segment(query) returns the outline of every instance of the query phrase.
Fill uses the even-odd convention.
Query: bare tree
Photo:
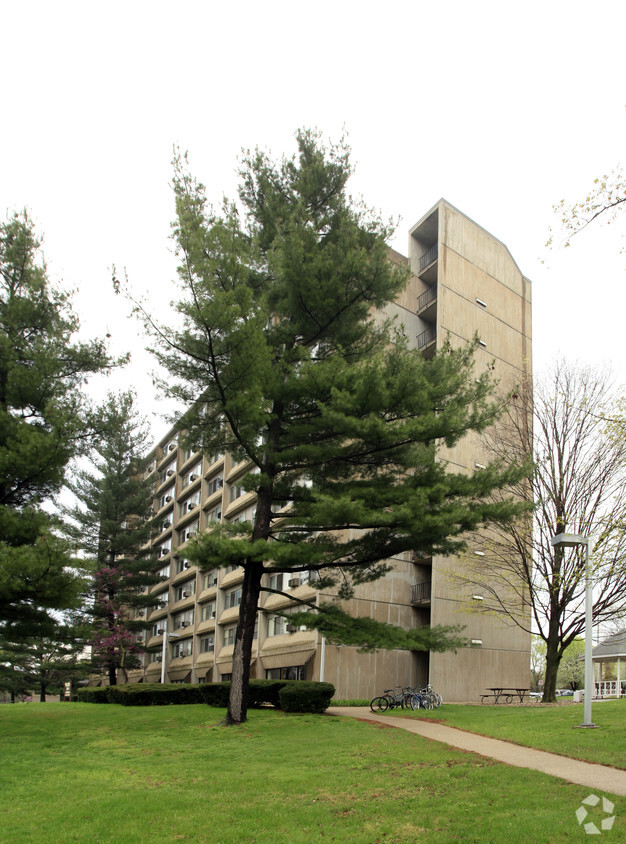
[[[482,590],[481,612],[495,613],[526,630],[539,634],[547,646],[543,702],[554,702],[558,667],[565,650],[584,629],[585,548],[553,548],[549,540],[561,531],[592,536],[591,553],[595,623],[608,621],[626,610],[626,438],[607,435],[607,419],[614,415],[609,375],[593,368],[579,368],[560,361],[534,387],[533,431],[524,410],[530,385],[517,388],[503,422],[490,440],[489,449],[499,456],[532,455],[533,469],[529,480],[518,484],[514,491],[533,508],[531,514],[504,526],[492,529],[484,539],[485,556],[472,557],[463,579]]]
[[[611,172],[595,179],[591,188],[582,200],[575,202],[570,202],[563,199],[552,207],[559,218],[559,229],[558,233],[562,240],[564,246],[569,246],[572,238],[600,218],[609,224],[613,222],[626,206],[626,177],[620,167]],[[550,236],[546,245],[552,247],[555,232],[551,229]]]

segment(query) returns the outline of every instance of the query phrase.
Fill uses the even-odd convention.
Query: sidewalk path
[[[327,714],[338,716],[349,716],[362,720],[380,723],[399,728],[448,745],[495,759],[510,765],[537,770],[598,791],[619,795],[626,795],[626,771],[597,764],[584,762],[547,752],[525,747],[505,741],[486,737],[418,718],[401,718],[375,714],[367,707],[329,707]]]

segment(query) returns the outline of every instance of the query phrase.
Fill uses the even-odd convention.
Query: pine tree
[[[204,187],[188,174],[180,158],[175,163],[176,224],[174,228],[184,297],[176,304],[184,327],[157,330],[156,355],[171,375],[163,390],[190,406],[182,422],[190,444],[201,446],[207,454],[226,451],[252,468],[243,485],[257,494],[254,524],[221,525],[201,535],[187,555],[204,568],[232,564],[245,567],[239,621],[236,636],[227,724],[246,719],[249,663],[262,576],[265,572],[317,572],[321,589],[334,588],[339,599],[348,598],[357,585],[380,578],[388,569],[387,559],[408,550],[448,554],[460,550],[466,533],[489,521],[507,519],[516,508],[511,502],[488,503],[485,495],[515,478],[520,470],[493,465],[471,475],[453,473],[437,457],[437,444],[454,445],[467,431],[483,431],[497,413],[488,376],[474,377],[472,346],[454,349],[448,345],[433,360],[425,360],[398,326],[384,318],[384,309],[406,285],[407,271],[389,260],[389,227],[348,196],[349,152],[344,143],[326,149],[314,132],[298,133],[298,155],[275,164],[262,151],[246,155],[242,168],[239,206],[225,201],[220,214],[207,207]],[[350,623],[336,602],[331,608],[312,608],[307,621],[341,637],[341,627]],[[350,640],[371,648],[399,639],[362,622]],[[406,647],[446,647],[444,631],[432,631],[431,637],[403,641]]]
[[[94,666],[107,674],[111,685],[117,684],[117,670],[124,672],[137,665],[137,655],[142,652],[141,633],[149,626],[143,618],[145,609],[157,603],[147,588],[160,580],[150,571],[155,559],[147,552],[151,536],[152,496],[153,480],[145,475],[146,463],[144,457],[147,441],[147,425],[137,415],[133,393],[129,392],[110,396],[101,410],[99,419],[102,436],[91,457],[93,469],[78,470],[70,487],[80,504],[67,512],[74,524],[68,530],[92,564],[94,572],[93,585],[93,630],[91,640]]]
[[[0,638],[0,687],[9,691],[21,689],[38,690],[40,702],[45,702],[47,693],[52,692],[60,692],[66,681],[74,682],[88,674],[88,661],[84,656],[87,640],[87,628],[80,616],[74,619],[70,616],[60,621],[51,618],[46,626],[39,626],[39,631],[34,636],[32,631],[24,631],[21,637],[18,631],[13,631],[13,638],[9,641]]]
[[[49,282],[32,221],[25,213],[13,215],[0,225],[0,619],[4,627],[24,622],[39,623],[47,609],[74,606],[80,597],[80,584],[76,581],[70,549],[59,536],[57,523],[41,507],[61,489],[69,461],[84,449],[93,430],[83,389],[87,377],[113,366],[102,342],[78,343],[71,340],[80,326],[71,308],[71,295],[59,291]]]

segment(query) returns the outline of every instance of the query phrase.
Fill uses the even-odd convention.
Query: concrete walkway
[[[401,718],[371,713],[370,707],[329,707],[327,714],[338,716],[346,716],[396,727],[457,748],[495,759],[510,765],[537,770],[598,791],[619,795],[626,795],[626,771],[602,765],[584,762],[547,752],[525,747],[505,741],[485,737],[420,718]]]

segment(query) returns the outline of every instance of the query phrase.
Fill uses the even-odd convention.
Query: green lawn
[[[429,712],[420,711],[410,712],[396,710],[384,714],[433,719],[454,727],[583,760],[626,769],[626,700],[596,702],[592,708],[592,721],[598,725],[598,729],[580,729],[576,727],[583,721],[583,704],[565,704],[557,706],[543,706],[539,704],[524,706],[457,705],[448,704]]]
[[[270,710],[252,711],[248,722],[238,729],[214,726],[224,712],[199,705],[137,708],[87,704],[0,705],[0,842],[174,842],[287,842],[412,842],[426,840],[485,842],[568,842],[585,839],[574,813],[590,789],[462,752],[402,731],[333,716],[290,716]],[[626,799],[614,798],[616,817],[611,839],[626,838]]]

